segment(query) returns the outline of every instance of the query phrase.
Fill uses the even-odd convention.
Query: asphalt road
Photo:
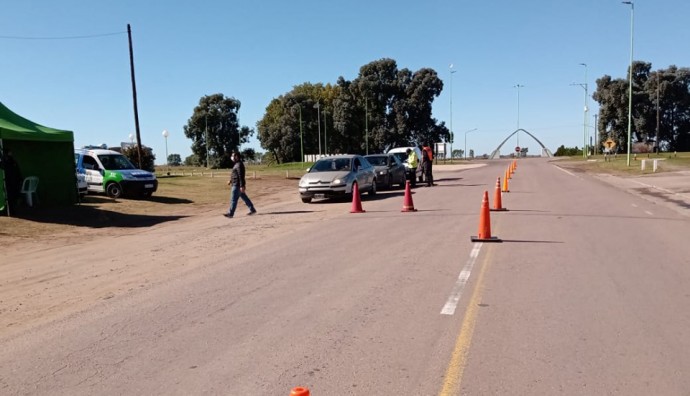
[[[521,160],[502,201],[508,212],[491,212],[491,230],[503,243],[472,243],[469,236],[477,234],[482,193],[488,190],[492,204],[496,178],[503,175],[509,161],[489,161],[485,167],[461,171],[436,172],[437,187],[414,189],[415,213],[402,213],[403,193],[399,190],[362,198],[366,213],[350,214],[350,202],[286,206],[286,210],[342,207],[339,214],[249,248],[229,249],[227,256],[194,273],[88,310],[4,341],[0,358],[0,394],[101,395],[287,395],[294,386],[307,386],[314,395],[613,395],[687,395],[690,390],[690,252],[690,219],[674,210],[636,196],[587,175],[562,170],[545,159]]]

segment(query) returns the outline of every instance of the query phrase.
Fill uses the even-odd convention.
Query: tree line
[[[266,149],[274,162],[301,162],[308,155],[347,153],[379,153],[396,146],[420,145],[427,142],[450,141],[450,132],[445,125],[432,117],[432,105],[443,89],[443,82],[432,68],[423,68],[414,72],[406,68],[400,69],[393,59],[381,59],[362,66],[357,77],[350,81],[341,76],[335,84],[303,83],[270,102],[262,119],[257,122],[258,138],[262,148]],[[184,128],[185,136],[192,140],[192,155],[184,162],[193,164],[224,168],[231,165],[229,154],[248,141],[255,131],[247,126],[240,126],[238,115],[241,104],[239,100],[219,94],[202,97]],[[245,158],[251,158],[255,153],[251,150],[242,152]]]
[[[290,91],[270,101],[263,116],[256,124],[257,136],[262,148],[266,150],[271,162],[302,162],[307,155],[349,153],[380,153],[397,146],[406,146],[443,141],[452,143],[453,136],[444,123],[432,118],[432,104],[445,86],[434,69],[422,68],[414,72],[406,68],[399,69],[396,60],[385,58],[363,65],[353,81],[340,76],[335,84],[305,83],[296,86]],[[652,72],[651,63],[637,61],[632,64],[632,145],[657,147],[665,151],[690,151],[690,69],[673,66]],[[185,136],[192,140],[192,155],[185,160],[186,164],[222,168],[231,167],[230,153],[249,141],[256,131],[239,123],[240,100],[219,93],[202,97],[184,128]],[[621,150],[627,146],[628,115],[628,78],[618,79],[605,75],[596,80],[597,87],[592,97],[600,106],[597,123],[599,148],[606,139],[613,139]],[[254,159],[256,154],[252,148],[241,151],[245,159]]]
[[[632,65],[631,145],[642,144],[664,151],[690,151],[690,69],[673,66],[653,72],[651,63],[636,61]],[[596,80],[597,88],[592,97],[599,103],[599,116],[597,121],[599,146],[610,137],[615,141],[619,150],[624,150],[627,145],[629,99],[629,79],[612,79],[608,74]]]

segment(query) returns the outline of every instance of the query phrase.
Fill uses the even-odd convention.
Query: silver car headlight
[[[343,182],[345,181],[339,178],[337,178],[332,181],[333,186],[334,185],[339,185],[346,184]]]
[[[381,172],[380,170],[380,175],[384,175],[388,173],[388,170],[382,170]]]

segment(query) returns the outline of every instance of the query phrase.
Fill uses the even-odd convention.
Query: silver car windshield
[[[393,155],[397,157],[400,161],[404,163],[407,159],[408,155],[405,153],[394,153]]]
[[[344,171],[350,171],[351,169],[350,158],[336,158],[334,159],[324,159],[317,161],[311,169],[310,172],[321,172]]]

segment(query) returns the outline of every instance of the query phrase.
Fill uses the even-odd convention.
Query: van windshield
[[[124,155],[118,154],[101,154],[103,155],[98,155],[98,159],[106,170],[114,170],[137,169]]]

